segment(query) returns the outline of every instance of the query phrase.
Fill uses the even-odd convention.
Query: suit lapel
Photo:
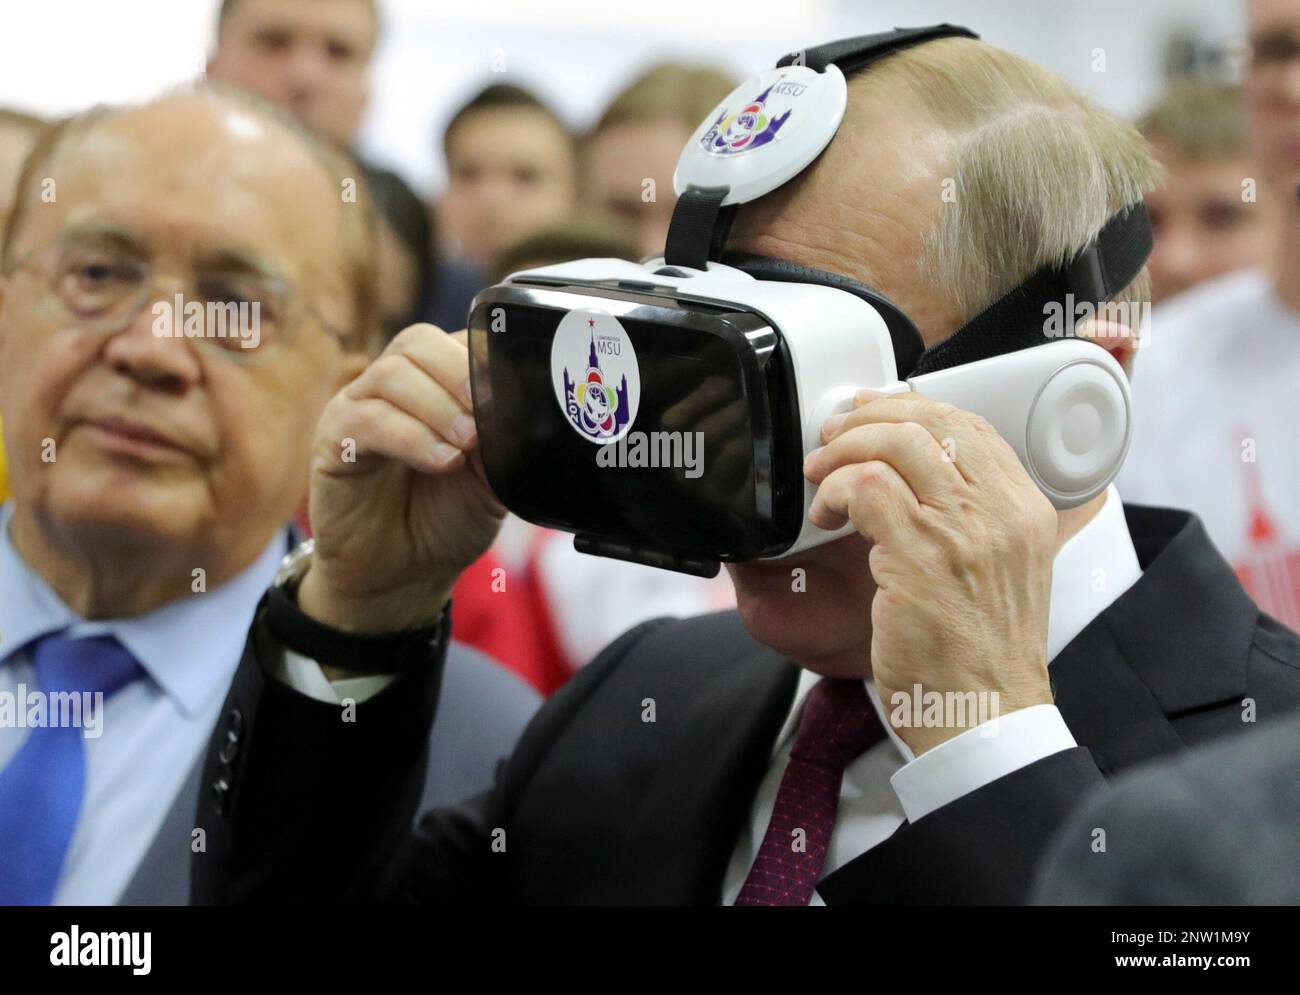
[[[1128,505],[1125,513],[1144,577],[1103,616],[1127,662],[1151,690],[1166,714],[1173,715],[1240,697],[1247,688],[1247,663],[1260,612],[1208,537],[1199,519],[1190,513]]]
[[[718,904],[725,871],[770,761],[773,745],[793,701],[799,670],[794,664],[744,636],[750,651],[711,680],[692,702],[664,762],[659,765],[629,824],[624,868],[617,888],[623,900],[640,904]]]
[[[1049,668],[1056,704],[1077,743],[1089,749],[1102,772],[1109,776],[1140,761],[1174,752],[1182,745],[1158,700],[1121,651],[1111,627],[1102,615],[1080,633],[1052,662]]]
[[[1129,505],[1125,512],[1143,573],[1139,581],[1081,633],[1050,665],[1058,707],[1079,744],[1089,748],[1103,773],[1111,775],[1130,766],[1178,750],[1184,745],[1169,719],[1185,713],[1242,698],[1247,688],[1247,659],[1259,612],[1209,540],[1198,518],[1187,513]]]

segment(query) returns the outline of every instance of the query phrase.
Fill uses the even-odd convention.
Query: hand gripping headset
[[[843,118],[847,97],[845,75],[902,48],[949,36],[977,37],[966,29],[945,24],[844,40],[792,55],[731,93],[697,129],[681,155],[673,182],[679,195],[663,255],[641,263],[591,258],[517,273],[475,297],[468,324],[474,409],[487,479],[504,505],[525,519],[572,533],[581,551],[707,576],[715,575],[721,562],[783,557],[845,535],[853,527],[824,531],[806,520],[815,489],[801,473],[805,454],[818,446],[823,420],[850,407],[857,390],[914,391],[984,416],[1009,442],[1036,483],[1058,508],[1075,507],[1103,491],[1121,467],[1131,437],[1128,380],[1115,360],[1098,344],[1071,337],[1048,338],[1044,315],[1072,299],[1099,307],[1137,275],[1151,249],[1151,228],[1141,203],[1111,218],[1091,245],[1064,266],[1038,270],[936,347],[926,350],[911,319],[880,292],[841,275],[724,248],[735,207],[768,193],[806,168],[829,143]]]

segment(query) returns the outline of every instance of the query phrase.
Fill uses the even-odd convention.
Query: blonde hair
[[[1160,179],[1160,167],[1134,126],[1088,100],[1061,78],[1027,60],[984,43],[968,39],[942,39],[893,54],[854,77],[850,89],[860,91],[859,100],[888,99],[891,92],[910,94],[951,137],[951,197],[946,197],[933,230],[925,237],[919,263],[922,275],[950,299],[965,323],[1040,267],[1064,264],[1091,242],[1112,215],[1138,202]],[[1151,298],[1146,268],[1112,299],[1117,303],[1137,305]]]

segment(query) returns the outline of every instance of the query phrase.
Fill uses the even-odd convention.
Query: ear
[[[1118,321],[1092,317],[1080,323],[1076,328],[1076,335],[1081,338],[1087,338],[1103,346],[1131,376],[1132,361],[1138,347],[1138,335],[1128,325]]]

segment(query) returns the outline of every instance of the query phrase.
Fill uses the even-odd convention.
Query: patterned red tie
[[[861,680],[824,678],[810,691],[801,716],[796,737],[763,842],[735,903],[739,906],[806,906],[812,897],[825,860],[837,812],[842,776],[846,766],[885,735]]]

